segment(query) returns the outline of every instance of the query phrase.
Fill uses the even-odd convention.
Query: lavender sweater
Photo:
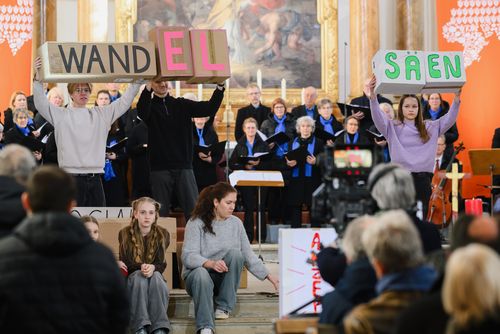
[[[434,121],[426,120],[425,125],[430,138],[426,143],[423,143],[420,137],[414,121],[405,120],[402,124],[399,120],[390,120],[380,108],[379,103],[374,95],[370,100],[371,115],[377,128],[384,136],[387,140],[390,154],[392,162],[396,163],[407,169],[411,172],[428,172],[432,173],[434,169],[435,159],[437,148],[437,140],[440,135],[445,133],[456,121],[460,105],[460,100],[455,98],[449,111],[442,117]]]

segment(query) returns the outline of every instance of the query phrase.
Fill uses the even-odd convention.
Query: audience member
[[[168,231],[158,225],[160,204],[147,196],[136,200],[132,203],[133,215],[130,225],[122,229],[119,234],[119,266],[128,272],[127,285],[131,303],[131,316],[130,327],[135,334],[165,334],[172,330],[167,315],[169,293],[167,285],[162,275],[167,265],[165,255],[170,240]]]
[[[14,230],[13,234],[0,241],[0,318],[0,333],[124,333],[128,322],[128,302],[124,282],[111,251],[99,243],[94,242],[80,220],[69,213],[75,203],[76,188],[74,179],[64,171],[54,166],[44,166],[33,173],[27,182],[26,191],[22,196],[23,205],[29,216]]]
[[[152,192],[153,196],[161,205],[160,216],[168,216],[170,209],[172,196],[175,191],[187,221],[195,204],[198,193],[192,164],[193,154],[193,130],[192,117],[214,117],[220,106],[224,93],[224,85],[217,85],[210,100],[197,102],[182,98],[175,98],[170,95],[167,81],[157,78],[149,82],[141,94],[137,105],[138,115],[146,124],[148,128],[148,144],[150,163]]]
[[[491,248],[478,244],[472,244],[454,251],[448,260],[443,287],[442,296],[444,308],[450,316],[446,330],[446,334],[495,334],[500,332],[500,281],[498,277],[500,270],[500,257]]]
[[[321,323],[332,324],[341,327],[344,316],[350,312],[354,307],[362,303],[366,303],[375,297],[375,287],[377,280],[375,273],[368,259],[362,243],[362,234],[367,227],[374,223],[375,219],[368,216],[362,216],[350,222],[345,232],[342,242],[342,246],[348,265],[344,272],[335,286],[335,290],[322,297],[322,310],[319,322]]]
[[[203,190],[200,195],[191,219],[187,224],[182,252],[182,259],[183,263],[182,276],[186,284],[186,290],[193,299],[196,319],[196,332],[200,331],[200,334],[214,334],[214,319],[227,319],[234,308],[236,303],[236,295],[240,280],[241,271],[245,265],[250,272],[260,280],[268,279],[278,291],[278,280],[268,272],[262,261],[253,253],[242,223],[238,218],[232,215],[236,203],[237,193],[235,189],[228,184],[220,182]]]
[[[39,80],[40,76],[39,71],[42,65],[41,57],[37,57],[34,62],[35,75],[33,84],[35,104],[40,114],[51,124],[55,126],[55,140],[59,165],[75,178],[77,185],[77,200],[78,206],[88,206],[101,207],[106,206],[101,176],[105,163],[106,140],[111,124],[128,110],[140,87],[140,84],[131,84],[122,97],[109,105],[101,107],[86,108],[92,88],[92,84],[86,83],[68,84],[68,91],[72,100],[72,107],[62,108],[49,103],[44,93],[42,84]]]
[[[414,184],[410,172],[395,164],[392,163],[388,164],[380,164],[374,167],[368,178],[368,188],[380,211],[401,209],[406,211],[412,220],[419,233],[422,242],[424,253],[427,255],[433,252],[441,249],[441,240],[439,232],[436,227],[432,224],[421,220],[417,215]]]
[[[95,217],[87,215],[85,215],[80,218],[81,220],[84,224],[91,238],[96,242],[99,238],[99,223],[97,219]]]
[[[36,162],[31,152],[24,147],[16,144],[10,144],[0,151],[0,238],[10,234],[14,227],[23,220],[26,214],[21,202],[21,195],[25,189],[25,184],[28,178],[36,166]]]
[[[291,113],[295,120],[304,116],[308,116],[315,120],[319,117],[318,111],[318,107],[316,105],[317,96],[317,92],[315,88],[311,86],[304,88],[303,94],[304,104],[296,107],[292,109]]]
[[[271,112],[270,108],[262,104],[260,100],[261,98],[261,91],[258,85],[252,83],[247,86],[247,97],[249,102],[248,106],[238,109],[235,124],[235,140],[238,141],[243,135],[243,122],[248,118],[254,118],[257,122],[258,127],[260,128],[262,124],[267,118]]]
[[[358,306],[349,313],[344,320],[344,329],[347,334],[362,333],[392,333],[394,323],[401,311],[411,303],[419,298],[430,289],[436,277],[436,272],[432,268],[421,265],[424,260],[422,246],[417,230],[408,215],[402,210],[389,211],[380,215],[377,222],[368,226],[362,236],[362,243],[378,279],[376,286],[377,297],[369,302]]]
[[[429,120],[423,121],[422,109],[419,99],[414,95],[403,95],[400,101],[396,119],[392,120],[381,110],[375,94],[376,79],[374,75],[365,85],[364,89],[365,95],[370,98],[371,115],[377,128],[386,139],[388,143],[392,161],[401,165],[412,173],[415,187],[417,200],[421,201],[423,210],[423,217],[427,216],[428,205],[431,194],[431,183],[437,145],[438,136],[445,133],[454,124],[457,117],[460,105],[460,90],[455,94],[455,98],[449,112],[444,116],[433,121]]]

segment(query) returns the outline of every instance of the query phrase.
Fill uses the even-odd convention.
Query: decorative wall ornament
[[[33,21],[33,10],[34,0],[17,0],[17,5],[0,5],[0,44],[7,42],[14,57],[20,49],[21,49],[25,42],[32,39]]]

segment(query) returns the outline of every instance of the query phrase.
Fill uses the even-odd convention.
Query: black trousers
[[[411,173],[413,180],[416,192],[416,200],[421,201],[422,205],[423,215],[423,220],[425,220],[427,216],[429,203],[432,192],[431,184],[433,175],[432,173],[422,172],[418,173]]]
[[[193,171],[192,169],[177,169],[173,170],[151,171],[150,178],[153,198],[161,204],[160,216],[164,217],[169,215],[173,192],[175,191],[175,195],[178,200],[180,205],[183,210],[186,221],[187,222],[195,206],[198,195],[198,191]]]
[[[82,207],[105,207],[106,205],[105,196],[101,179],[101,174],[72,174],[75,180],[77,188],[77,206]]]

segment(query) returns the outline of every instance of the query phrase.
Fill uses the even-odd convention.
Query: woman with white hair
[[[303,204],[310,207],[312,203],[312,193],[321,183],[320,169],[316,164],[316,157],[321,151],[324,146],[323,142],[319,139],[313,136],[315,128],[315,122],[310,116],[302,116],[296,120],[296,129],[298,136],[291,141],[289,145],[289,150],[294,150],[300,147],[306,147],[308,152],[306,159],[301,161],[297,160],[290,160],[286,158],[287,165],[292,169],[292,173],[288,193],[287,200],[288,212],[290,216],[292,228],[301,228],[301,212]]]
[[[500,258],[493,250],[486,246],[478,244],[472,244],[452,252],[447,264],[442,294],[444,308],[450,316],[446,332],[448,334],[458,334],[479,333],[483,334],[494,333],[500,333],[500,282],[499,278],[500,266]]]

